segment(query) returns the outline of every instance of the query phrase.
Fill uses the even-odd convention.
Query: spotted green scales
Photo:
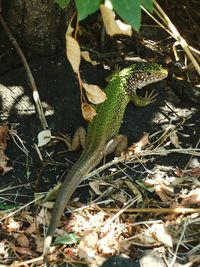
[[[106,153],[108,143],[111,139],[115,140],[119,131],[127,104],[131,101],[138,106],[146,106],[154,100],[154,96],[150,95],[142,98],[137,95],[135,90],[143,87],[148,84],[156,82],[165,78],[168,74],[166,70],[156,63],[138,62],[122,70],[113,76],[105,90],[107,97],[106,101],[105,101],[97,107],[97,114],[89,124],[86,139],[85,147],[80,157],[70,170],[65,178],[59,193],[53,210],[44,245],[44,255],[47,255],[52,239],[52,237],[59,222],[64,210],[76,188],[82,180],[101,160]]]

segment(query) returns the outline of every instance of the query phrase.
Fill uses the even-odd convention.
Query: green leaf
[[[66,245],[71,245],[76,243],[80,241],[80,237],[79,237],[74,233],[70,233],[63,236],[59,237],[58,237],[55,239],[54,244],[57,245],[61,245],[59,244]]]
[[[21,206],[18,204],[6,204],[0,203],[0,210],[8,210],[16,208],[19,208]]]
[[[141,0],[141,5],[146,9],[151,12],[153,11],[153,4],[152,0]]]
[[[101,2],[101,0],[75,0],[77,9],[78,11],[78,17],[79,21],[83,20],[84,19],[89,15],[93,13],[98,10]]]
[[[140,27],[141,23],[141,10],[140,5],[141,1],[139,0],[112,0],[112,2],[114,9],[119,16],[126,22],[130,24],[134,29],[138,31]]]
[[[66,6],[69,4],[69,0],[54,0],[54,2],[55,2],[62,8],[68,7]]]

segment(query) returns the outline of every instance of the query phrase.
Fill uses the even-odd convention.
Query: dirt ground
[[[71,162],[66,162],[66,158],[74,162],[77,157],[77,153],[58,153],[67,149],[66,145],[60,143],[55,146],[55,150],[49,159],[49,165],[44,167],[39,158],[32,144],[37,143],[37,135],[42,129],[34,107],[31,90],[27,83],[25,72],[23,67],[19,67],[5,74],[0,77],[1,87],[1,121],[7,121],[10,128],[14,129],[23,142],[27,150],[27,155],[21,151],[19,147],[14,143],[12,139],[8,142],[8,148],[6,152],[10,160],[9,164],[13,167],[13,171],[9,172],[0,178],[1,186],[6,187],[14,187],[12,196],[12,189],[7,188],[5,193],[9,195],[8,200],[21,203],[29,201],[34,191],[41,192],[47,190],[59,180],[65,170],[71,166]],[[163,132],[169,126],[176,128],[180,146],[184,148],[195,147],[197,143],[200,130],[199,126],[200,114],[199,106],[192,103],[180,100],[173,92],[167,79],[141,90],[140,94],[144,96],[145,90],[151,91],[153,88],[158,95],[155,102],[144,108],[138,108],[129,103],[120,132],[128,136],[129,144],[136,142],[142,137],[144,132],[153,134],[159,131]],[[72,135],[77,127],[81,125],[86,126],[81,115],[79,101],[79,89],[75,76],[65,58],[57,59],[38,58],[30,61],[30,65],[34,75],[44,107],[47,120],[53,135],[57,136],[61,133]],[[101,86],[105,86],[105,77],[109,72],[104,70],[99,67],[94,68],[88,65],[82,66],[82,76],[90,83],[96,83]],[[158,164],[166,166],[173,166],[179,168],[184,168],[190,157],[176,154],[172,154],[166,157],[158,157],[153,161],[153,165]],[[51,161],[58,162],[57,166],[51,166]],[[157,138],[152,138],[153,142]],[[16,196],[16,187],[18,192]]]

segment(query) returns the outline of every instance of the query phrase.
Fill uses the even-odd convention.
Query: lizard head
[[[133,86],[136,88],[141,88],[148,84],[156,82],[165,78],[168,74],[167,70],[165,69],[160,65],[155,63],[145,62],[137,62],[139,63],[134,63],[134,64],[124,69],[122,72],[124,71],[123,76],[127,76],[126,77],[128,84]]]

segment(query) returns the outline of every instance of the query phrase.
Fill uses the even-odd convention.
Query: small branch
[[[36,107],[41,124],[44,130],[48,128],[48,126],[44,113],[42,106],[37,88],[31,71],[27,61],[24,55],[15,38],[8,27],[2,15],[1,2],[0,0],[0,21],[5,31],[11,42],[15,48],[24,66],[28,80],[33,92],[33,98],[35,102]]]
[[[127,213],[160,213],[158,214],[167,213],[175,213],[173,214],[182,213],[200,213],[200,208],[183,208],[179,207],[181,208],[133,208],[125,209],[124,212]],[[122,209],[116,208],[106,208],[102,207],[99,209],[102,209],[104,211],[117,212],[121,210]]]

